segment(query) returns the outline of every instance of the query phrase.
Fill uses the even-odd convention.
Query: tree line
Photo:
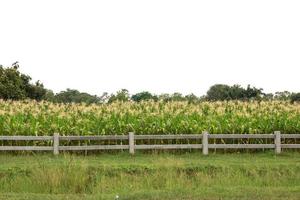
[[[150,100],[155,101],[187,101],[190,103],[195,103],[203,101],[218,101],[241,100],[245,101],[254,100],[279,100],[290,101],[291,103],[300,102],[300,93],[292,93],[287,91],[281,92],[276,92],[275,94],[269,93],[264,93],[262,88],[251,87],[249,84],[245,89],[239,85],[235,85],[231,86],[223,84],[216,84],[210,87],[206,95],[199,97],[193,94],[183,95],[181,93],[165,94],[156,95],[146,91],[141,92],[131,95],[128,90],[123,89],[113,94],[104,93],[100,96],[88,94],[74,89],[67,89],[56,94],[51,90],[45,88],[43,84],[39,81],[31,84],[31,76],[24,74],[19,71],[19,66],[18,62],[14,62],[11,67],[4,67],[0,64],[0,99],[9,100],[33,99],[39,101],[43,100],[60,103],[85,103],[89,104],[94,103],[111,103],[115,101],[132,101],[137,102]]]

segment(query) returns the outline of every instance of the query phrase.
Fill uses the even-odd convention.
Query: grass
[[[138,154],[132,157],[126,153],[112,154],[100,154],[85,156],[63,154],[56,157],[49,154],[26,155],[0,154],[0,200],[24,199],[32,200],[43,199],[88,199],[92,200],[105,199],[115,199],[116,194],[120,196],[119,200],[146,199],[152,200],[159,199],[183,199],[190,200],[203,199],[207,200],[232,199],[290,199],[295,200],[300,198],[300,152],[291,152],[276,156],[271,152],[250,154],[246,153],[238,154],[212,154],[208,156],[203,156],[199,153],[177,154],[162,153],[158,154]]]

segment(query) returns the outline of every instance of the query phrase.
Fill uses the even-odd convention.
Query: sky
[[[218,83],[231,85],[238,84],[246,87],[248,83],[259,88],[264,88],[265,93],[288,90],[294,92],[300,92],[300,0],[209,0],[205,1],[197,0],[110,0],[104,1],[94,0],[0,0],[0,65],[9,66],[15,61],[19,61],[21,71],[31,76],[33,81],[40,80],[48,88],[56,92],[70,88],[78,89],[83,92],[100,95],[104,92],[112,93],[123,88],[128,89],[132,93],[147,91],[157,94],[179,92],[186,94],[193,93],[197,95],[204,95],[211,85]]]

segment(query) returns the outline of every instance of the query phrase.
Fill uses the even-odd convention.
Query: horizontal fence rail
[[[76,141],[81,140],[124,140],[128,139],[128,136],[126,135],[108,135],[106,136],[60,136],[59,139],[62,140],[70,141],[73,140],[78,140]]]
[[[297,143],[289,144],[282,143],[282,139],[294,139],[299,142],[300,134],[282,134],[278,131],[276,131],[272,134],[210,134],[205,131],[201,134],[192,134],[170,135],[135,135],[131,132],[127,135],[116,135],[94,136],[60,136],[57,132],[52,136],[0,136],[0,141],[34,141],[38,142],[43,141],[50,141],[51,146],[23,146],[0,146],[0,151],[52,151],[56,156],[61,151],[77,151],[100,150],[129,150],[129,154],[134,154],[136,150],[152,150],[156,149],[160,150],[175,149],[202,149],[202,154],[207,155],[210,149],[274,149],[277,154],[281,153],[282,149],[300,149],[300,144]],[[145,140],[149,141],[154,140],[200,140],[195,144],[137,144],[135,143],[140,140]],[[129,144],[127,144],[91,145],[75,145],[61,144],[60,141],[70,142],[73,141],[125,141]],[[227,144],[223,141],[227,139],[268,139],[274,141],[270,144]],[[211,139],[215,140],[218,139],[222,140],[222,143],[210,143]]]
[[[210,137],[208,138],[219,139],[260,139],[273,138],[276,136],[273,134],[212,134],[208,136]]]
[[[15,141],[42,141],[53,140],[53,137],[51,136],[0,136],[0,141],[6,141],[4,140]]]

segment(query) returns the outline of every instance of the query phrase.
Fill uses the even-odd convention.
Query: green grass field
[[[201,199],[209,200],[230,199],[291,199],[296,200],[300,199],[300,153],[295,152],[285,153],[276,157],[273,152],[250,154],[212,154],[205,157],[201,153],[173,154],[160,153],[146,154],[138,154],[133,157],[126,153],[110,154],[102,154],[83,156],[66,154],[55,157],[49,154],[24,155],[0,154],[0,200],[25,199],[31,200],[44,199],[94,199],[114,199],[119,194],[119,200],[146,199],[184,199],[188,200]]]

